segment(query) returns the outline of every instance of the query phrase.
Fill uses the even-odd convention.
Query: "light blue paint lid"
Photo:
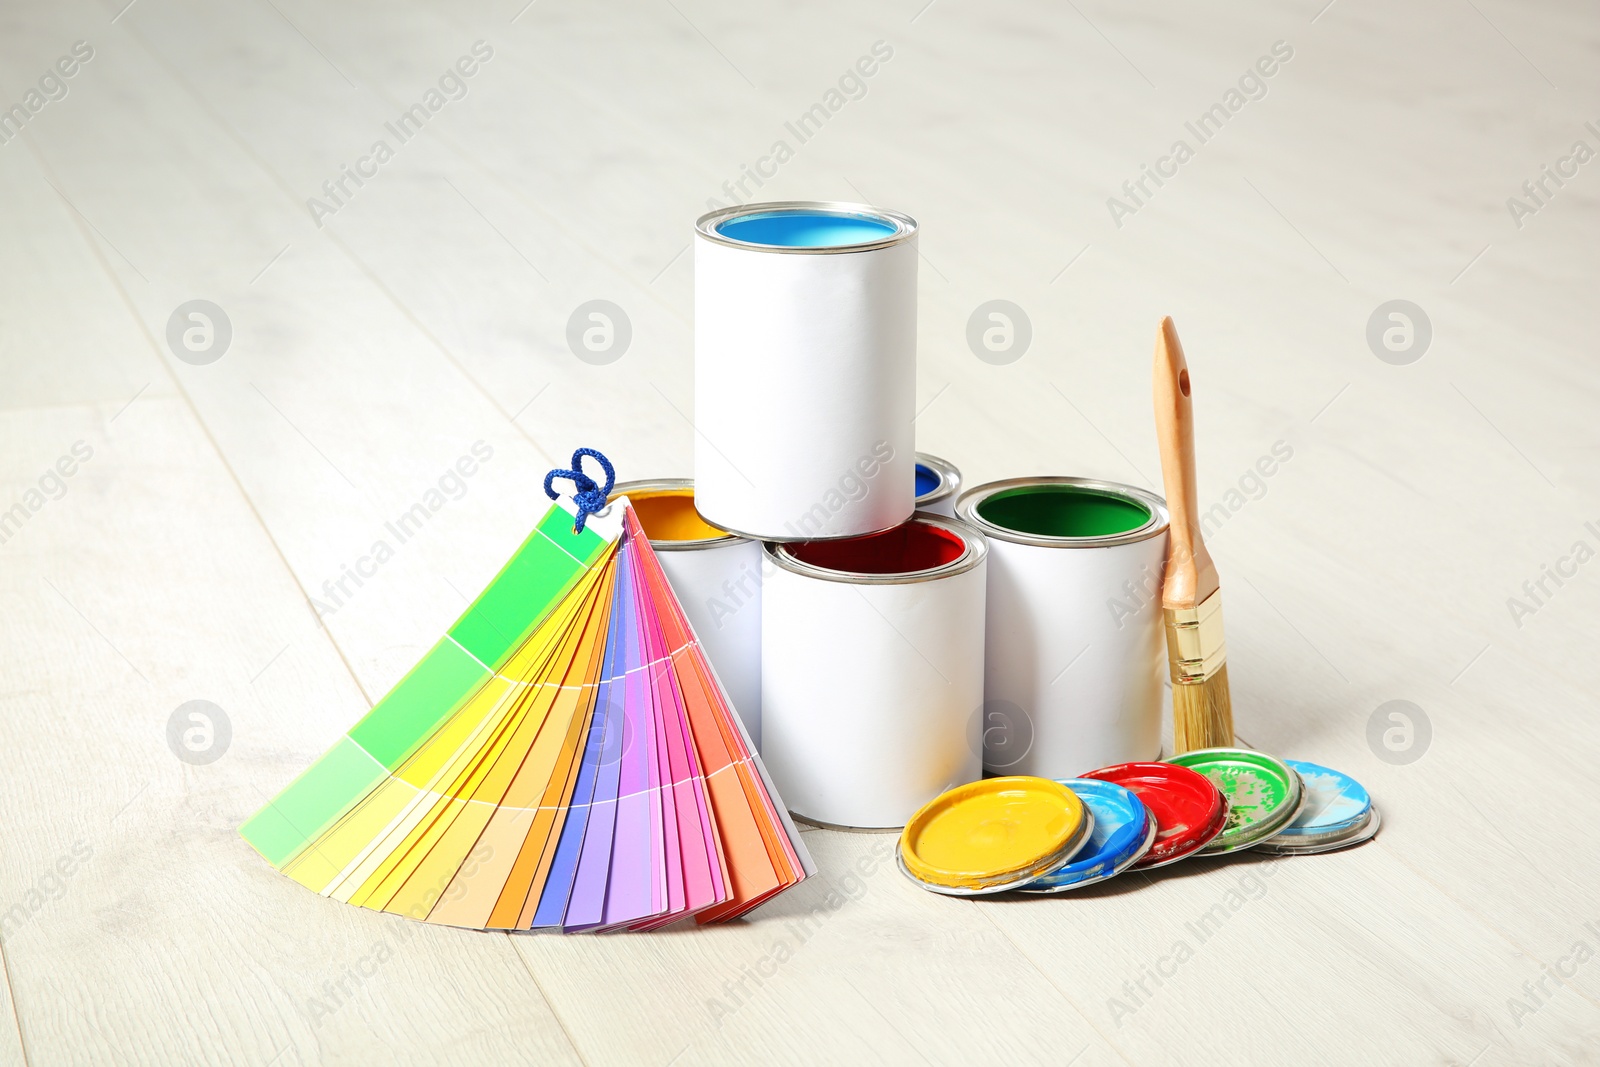
[[[1343,773],[1311,762],[1296,760],[1285,760],[1303,779],[1306,797],[1300,813],[1293,822],[1276,836],[1288,841],[1298,838],[1336,834],[1359,827],[1367,817],[1372,805],[1370,795],[1361,784]]]
[[[746,244],[788,248],[837,248],[881,242],[901,232],[894,224],[875,218],[810,210],[781,210],[755,213],[730,218],[716,226],[716,232],[725,238]]]
[[[1028,893],[1056,893],[1106,880],[1115,876],[1142,856],[1153,843],[1156,827],[1143,803],[1133,791],[1114,783],[1090,779],[1061,779],[1084,803],[1094,817],[1094,824],[1088,845],[1070,862],[1019,890]]]

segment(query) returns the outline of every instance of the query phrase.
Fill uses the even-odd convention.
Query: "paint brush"
[[[1173,698],[1175,754],[1202,748],[1234,744],[1219,582],[1214,563],[1203,542],[1199,525],[1190,380],[1184,353],[1171,317],[1162,320],[1154,350],[1153,383],[1154,408],[1170,522],[1168,554],[1162,596]]]

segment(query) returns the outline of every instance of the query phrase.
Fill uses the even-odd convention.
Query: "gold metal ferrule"
[[[1220,590],[1216,590],[1194,609],[1164,609],[1170,672],[1173,684],[1197,684],[1209,680],[1225,662],[1226,654],[1221,605]]]

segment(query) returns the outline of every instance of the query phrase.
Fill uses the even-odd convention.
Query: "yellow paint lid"
[[[935,886],[974,890],[1004,886],[1034,878],[1066,862],[1086,838],[1085,808],[1072,789],[1046,778],[1011,776],[983,780],[951,789],[923,806],[911,819],[902,832],[899,850],[903,866],[914,879]]]

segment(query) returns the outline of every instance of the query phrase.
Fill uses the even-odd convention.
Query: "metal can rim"
[[[761,253],[816,255],[852,254],[873,251],[899,244],[914,239],[919,229],[917,222],[910,216],[900,212],[858,203],[822,201],[778,201],[738,205],[717,209],[700,216],[696,221],[695,228],[699,236],[718,244],[743,250]],[[880,240],[844,246],[808,248],[757,244],[732,239],[717,232],[716,225],[731,218],[747,215],[800,210],[810,210],[822,213],[862,217],[893,224],[896,232]]]
[[[942,528],[962,538],[965,548],[961,555],[949,563],[923,571],[874,574],[834,570],[806,563],[793,557],[788,551],[796,542],[764,542],[764,555],[778,567],[801,576],[850,585],[906,585],[938,580],[968,572],[978,566],[987,557],[988,545],[982,531],[969,523],[933,512],[916,511],[907,522],[920,522]]]
[[[1326,839],[1316,842],[1292,842],[1284,840],[1281,834],[1254,846],[1254,850],[1266,855],[1286,856],[1319,854],[1336,851],[1362,844],[1374,838],[1381,830],[1382,820],[1379,810],[1375,804],[1369,811],[1367,820],[1358,828],[1340,835],[1333,839]]]
[[[1155,493],[1135,486],[1099,479],[1071,476],[1023,476],[983,483],[962,492],[956,504],[956,513],[961,519],[978,528],[989,537],[1013,543],[1050,548],[1101,548],[1141,542],[1165,533],[1170,526],[1170,516],[1164,499]],[[977,506],[998,492],[1010,489],[1045,485],[1067,485],[1130,498],[1151,511],[1151,519],[1135,529],[1116,534],[1087,537],[1071,537],[1030,534],[1003,527],[984,519],[977,511]]]
[[[697,514],[710,525],[723,530],[743,540],[756,541],[772,544],[796,544],[817,541],[838,541],[884,533],[910,521],[910,517],[876,529],[852,533],[832,534],[825,536],[804,537],[790,536],[779,537],[735,529],[715,520],[696,507]]]
[[[642,479],[619,483],[614,486],[607,503],[632,491],[646,492],[688,489],[691,494],[691,507],[693,503],[693,478],[662,478],[658,479]],[[726,530],[722,535],[716,537],[669,541],[650,538],[651,547],[657,551],[678,551],[697,550],[747,542],[753,540]],[[710,525],[716,526],[704,518],[696,508],[696,514]]]
[[[951,462],[933,454],[919,451],[914,454],[914,464],[924,466],[938,474],[940,479],[940,485],[929,493],[916,498],[915,503],[919,509],[924,509],[931,505],[941,502],[960,492],[961,476],[959,469]]]

